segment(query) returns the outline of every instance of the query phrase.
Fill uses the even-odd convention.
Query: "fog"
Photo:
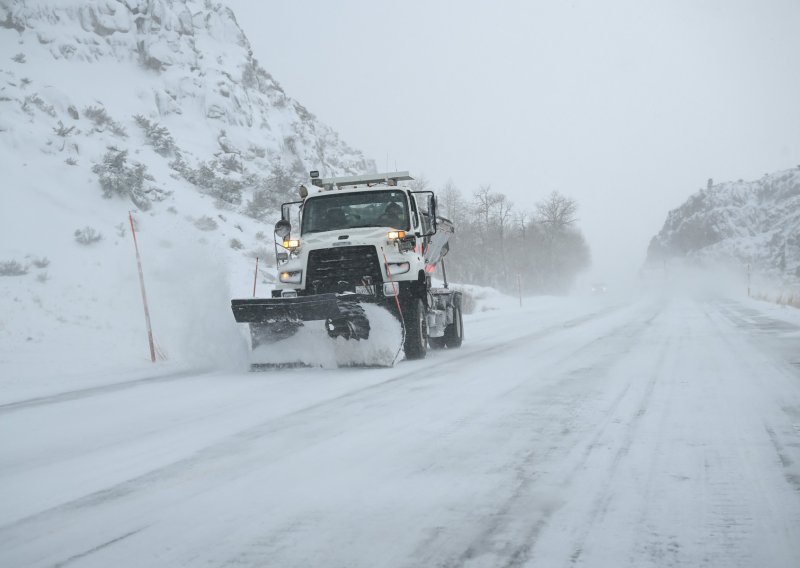
[[[712,179],[716,181],[759,178],[765,173],[796,166],[800,161],[800,39],[800,3],[790,0],[639,3],[635,1],[547,3],[515,2],[428,2],[374,3],[365,1],[268,3],[228,0],[260,61],[292,97],[338,131],[347,142],[377,161],[378,169],[407,169],[439,188],[450,178],[467,197],[483,183],[511,197],[517,209],[530,209],[554,189],[579,202],[579,223],[592,249],[593,267],[586,278],[610,281],[634,274],[643,262],[648,241],[659,230],[668,212]]]

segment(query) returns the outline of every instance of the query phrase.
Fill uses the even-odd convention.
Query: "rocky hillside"
[[[6,150],[27,158],[42,152],[52,161],[89,170],[98,163],[114,161],[115,173],[126,174],[139,163],[144,165],[143,177],[131,193],[137,205],[145,207],[182,188],[171,181],[177,178],[231,206],[254,212],[277,201],[262,192],[285,190],[281,185],[305,178],[309,169],[320,169],[326,174],[354,174],[374,169],[373,163],[339,139],[338,135],[290,97],[256,59],[231,10],[221,4],[197,0],[0,0],[0,110],[0,130]]]
[[[754,269],[782,278],[800,278],[800,167],[763,176],[760,180],[728,182],[714,184],[709,180],[708,187],[694,194],[681,206],[668,214],[664,227],[651,241],[648,251],[648,263],[658,263],[675,258],[683,258],[699,262],[713,262],[751,264]]]

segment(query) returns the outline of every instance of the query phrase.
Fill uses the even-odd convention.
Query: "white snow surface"
[[[427,358],[381,369],[290,369],[263,373],[119,360],[101,372],[88,360],[80,377],[59,372],[58,363],[72,345],[32,345],[29,353],[3,353],[0,413],[0,565],[5,566],[609,566],[797,566],[800,561],[800,326],[800,312],[750,300],[701,294],[668,294],[664,292],[532,299],[489,297],[465,321],[466,339],[461,349],[430,352]],[[218,347],[206,339],[196,349]]]

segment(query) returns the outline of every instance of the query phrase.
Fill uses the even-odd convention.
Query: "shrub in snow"
[[[66,138],[68,136],[75,130],[75,126],[65,127],[63,123],[60,119],[58,122],[58,126],[53,128],[53,130],[57,136]]]
[[[49,278],[46,272],[42,273],[37,274],[36,278],[37,282],[44,283],[46,283],[49,279]]]
[[[74,166],[78,164],[77,160],[72,157],[68,157],[65,161],[66,164],[72,166]]]
[[[20,63],[25,63],[26,61],[26,57],[24,53],[18,53],[11,59],[15,62]]]
[[[150,209],[153,201],[161,201],[169,194],[161,189],[145,183],[155,180],[148,172],[145,165],[137,162],[127,163],[127,150],[122,151],[112,147],[104,156],[102,163],[93,166],[92,171],[97,174],[102,188],[104,197],[109,198],[115,195],[128,198],[142,210]]]
[[[231,173],[235,172],[240,173],[242,172],[242,168],[241,157],[236,154],[229,154],[219,159],[219,163],[223,170],[227,173]]]
[[[227,177],[228,171],[223,172],[218,160],[213,160],[209,162],[200,162],[196,168],[191,167],[179,156],[169,165],[187,181],[199,188],[205,193],[214,197],[223,203],[229,205],[239,205],[242,200],[242,191],[246,183],[238,177]]]
[[[255,157],[263,159],[266,157],[266,149],[262,147],[255,145],[250,145],[249,150],[250,157]]]
[[[256,247],[246,253],[246,256],[253,258],[258,258],[266,263],[270,262],[274,262],[274,251],[266,247]]]
[[[50,260],[45,257],[41,257],[43,258],[36,258],[32,260],[32,264],[37,268],[45,268],[50,265]]]
[[[244,248],[244,245],[238,239],[234,238],[233,238],[229,240],[229,245],[232,249],[236,250],[240,250]]]
[[[62,56],[66,59],[71,59],[71,58],[77,50],[75,46],[71,44],[63,44],[59,46],[59,51]]]
[[[33,109],[36,108],[52,117],[56,117],[56,112],[53,106],[48,104],[37,94],[31,94],[33,95],[26,96],[21,106],[22,110],[31,116],[33,113]]]
[[[9,261],[4,261],[0,262],[0,276],[17,276],[26,274],[28,271],[27,267],[23,266],[22,264],[15,260],[11,260]]]
[[[100,233],[91,227],[87,226],[84,228],[75,230],[74,237],[77,242],[82,245],[90,245],[94,243],[99,242],[103,238],[101,233]]]
[[[269,191],[263,189],[261,190],[255,190],[252,198],[248,203],[245,209],[245,214],[256,219],[261,219],[270,211],[274,210],[277,204],[274,198],[270,195]]]
[[[95,126],[94,131],[101,132],[107,130],[120,137],[127,138],[127,132],[124,127],[110,117],[104,107],[90,106],[84,109],[84,115],[92,121]]]
[[[254,176],[249,186],[257,188],[253,191],[253,197],[248,203],[244,213],[254,218],[263,220],[266,216],[275,214],[283,202],[296,200],[292,193],[299,184],[299,180],[294,177],[284,168],[280,164],[272,167],[271,175],[266,178]]]
[[[199,229],[205,231],[211,231],[217,229],[218,225],[216,221],[212,218],[208,216],[204,216],[194,221],[194,225]]]
[[[167,128],[151,121],[141,115],[135,115],[134,119],[136,123],[143,131],[148,142],[159,155],[166,157],[178,154],[178,150],[174,139]]]
[[[159,72],[164,69],[164,63],[149,53],[144,42],[137,42],[137,51],[139,63],[145,69]]]

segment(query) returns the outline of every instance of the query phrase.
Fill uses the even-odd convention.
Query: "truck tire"
[[[417,359],[422,359],[426,357],[428,343],[426,310],[422,300],[415,298],[411,298],[403,308],[403,319],[405,327],[405,336],[404,349],[406,358],[410,360]]]
[[[463,323],[462,312],[460,304],[456,304],[453,309],[453,322],[446,327],[445,332],[442,338],[445,345],[450,349],[458,348],[462,345],[463,339]]]

